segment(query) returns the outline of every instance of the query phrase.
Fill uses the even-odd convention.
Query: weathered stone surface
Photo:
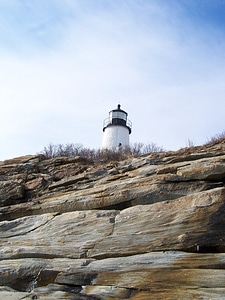
[[[12,205],[13,204],[17,201],[15,200],[23,199],[25,189],[22,183],[18,181],[12,181],[8,180],[10,181],[0,181],[0,206]]]
[[[0,163],[0,299],[92,299],[134,299],[223,299],[225,290],[225,240],[224,236],[225,224],[225,143],[210,146],[182,149],[178,152],[157,153],[129,159],[122,162],[114,162],[97,166],[79,157],[70,158],[60,157],[46,160],[42,155],[26,156],[5,161]]]
[[[120,209],[129,206],[141,204],[149,204],[161,201],[175,199],[193,193],[209,189],[218,186],[224,186],[221,182],[199,180],[187,181],[186,178],[183,182],[181,176],[170,174],[155,174],[155,166],[148,166],[141,170],[136,170],[116,175],[106,175],[103,179],[102,177],[98,180],[89,180],[87,173],[71,177],[49,185],[49,189],[45,188],[45,194],[37,198],[32,198],[32,203],[28,202],[23,204],[15,205],[6,209],[0,207],[0,219],[11,219],[15,217],[20,217],[31,214],[38,214],[58,211],[62,213],[70,211],[112,207]],[[53,191],[56,187],[62,187],[62,190]],[[70,190],[65,190],[68,185]]]
[[[40,176],[38,177],[27,181],[25,185],[25,190],[29,190],[27,191],[39,189],[43,187],[44,187],[44,186],[46,182],[45,178],[43,177],[45,176]]]
[[[225,202],[225,188],[220,188],[208,191],[183,197],[177,200],[158,203],[150,205],[135,206],[122,211],[116,216],[113,234],[104,239],[88,252],[91,257],[112,257],[122,253],[124,255],[130,255],[152,251],[175,249],[180,250],[197,251],[197,245],[202,252],[208,249],[215,251],[220,248],[223,249],[225,244],[223,229],[223,220],[225,220],[225,214],[224,210]]]
[[[206,299],[213,299],[222,295],[225,290],[224,275],[225,258],[224,254],[211,254],[189,253],[173,251],[166,252],[155,252],[132,256],[99,260],[71,259],[30,259],[8,260],[0,264],[1,269],[0,278],[1,282],[21,292],[27,292],[24,294],[31,297],[34,295],[41,299],[48,296],[55,297],[55,299],[70,299],[69,297],[75,297],[71,299],[92,299],[94,298],[82,298],[82,296],[95,297],[94,299],[190,299],[193,297],[206,297]]]
[[[0,229],[3,231],[0,238],[0,243],[2,246],[0,250],[0,258],[3,259],[29,257],[44,257],[48,258],[61,257],[70,257],[72,258],[87,257],[87,251],[97,243],[112,232],[115,220],[116,212],[114,211],[86,211],[84,212],[73,212],[60,215],[44,214],[45,215],[25,217],[11,221],[5,221],[0,223]]]
[[[191,164],[180,168],[178,169],[177,174],[183,178],[185,180],[222,180],[222,182],[225,178],[225,156],[220,156],[222,157],[214,158],[202,159]]]

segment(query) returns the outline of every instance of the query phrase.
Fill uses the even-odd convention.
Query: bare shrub
[[[194,142],[192,140],[188,139],[186,142],[186,147],[192,148],[193,146],[194,148]]]
[[[160,152],[164,152],[165,150],[164,151],[163,147],[158,146],[154,143],[145,144],[143,143],[135,143],[130,146],[130,150],[131,154],[135,157],[141,155],[153,153]]]
[[[103,149],[105,150],[85,148],[82,144],[64,144],[66,145],[61,144],[53,145],[55,144],[50,144],[47,146],[40,152],[46,159],[58,157],[62,156],[69,157],[79,156],[90,162],[97,163],[102,163],[119,161],[127,159],[131,156],[136,157],[143,154],[153,153],[158,152],[162,152],[164,151],[162,147],[158,147],[157,145],[153,143],[146,145],[142,143],[135,143],[131,146],[127,146],[119,150],[115,150]]]
[[[99,150],[99,156],[98,158],[100,162],[110,162],[120,161],[126,159],[130,156],[130,152],[129,152],[128,148],[124,148],[118,151],[110,150],[109,149]],[[97,156],[96,159],[97,161]]]
[[[163,149],[164,148],[157,145],[154,143],[150,143],[143,146],[143,154],[154,153],[161,152],[165,152],[165,150]]]
[[[140,143],[135,143],[133,144],[129,147],[130,149],[131,154],[136,157],[137,156],[141,155],[142,154],[142,150],[144,146],[144,144],[139,142]]]
[[[40,154],[42,154],[47,158],[52,158],[62,156],[70,157],[74,156],[78,156],[83,148],[84,147],[80,144],[68,144],[62,145],[64,144],[59,144],[55,145],[50,143],[49,145],[44,147]]]
[[[219,134],[217,134],[209,139],[208,140],[205,145],[212,145],[220,143],[225,142],[225,131],[224,131]]]

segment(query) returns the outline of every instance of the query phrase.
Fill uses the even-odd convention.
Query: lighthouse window
[[[109,117],[114,119],[115,118],[122,119],[126,121],[127,117],[127,116],[124,112],[114,111],[113,113],[112,111],[112,116]]]

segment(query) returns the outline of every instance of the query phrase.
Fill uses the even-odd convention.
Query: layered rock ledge
[[[96,165],[84,160],[80,157],[45,159],[41,155],[20,157],[0,162],[0,295],[2,299],[131,299],[223,299],[225,290],[225,186],[225,144],[221,143],[216,145],[183,149],[176,152],[157,153],[135,158],[131,158],[125,161]]]

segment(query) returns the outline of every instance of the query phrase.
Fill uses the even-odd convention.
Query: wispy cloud
[[[103,119],[107,117],[108,111],[112,109],[120,102],[133,122],[133,132],[131,138],[133,142],[155,142],[170,150],[184,146],[187,139],[193,140],[196,144],[204,142],[206,138],[223,130],[223,121],[225,82],[224,68],[225,64],[224,23],[216,20],[214,14],[220,14],[220,7],[224,8],[224,2],[219,6],[215,5],[215,1],[204,1],[204,7],[201,1],[164,1],[129,0],[115,1],[88,0],[66,1],[53,0],[49,1],[23,1],[16,0],[7,2],[0,1],[0,54],[0,94],[3,113],[0,122],[0,138],[3,142],[0,151],[0,160],[12,156],[37,152],[50,142],[56,143],[77,142],[89,147],[99,147],[101,143]]]

